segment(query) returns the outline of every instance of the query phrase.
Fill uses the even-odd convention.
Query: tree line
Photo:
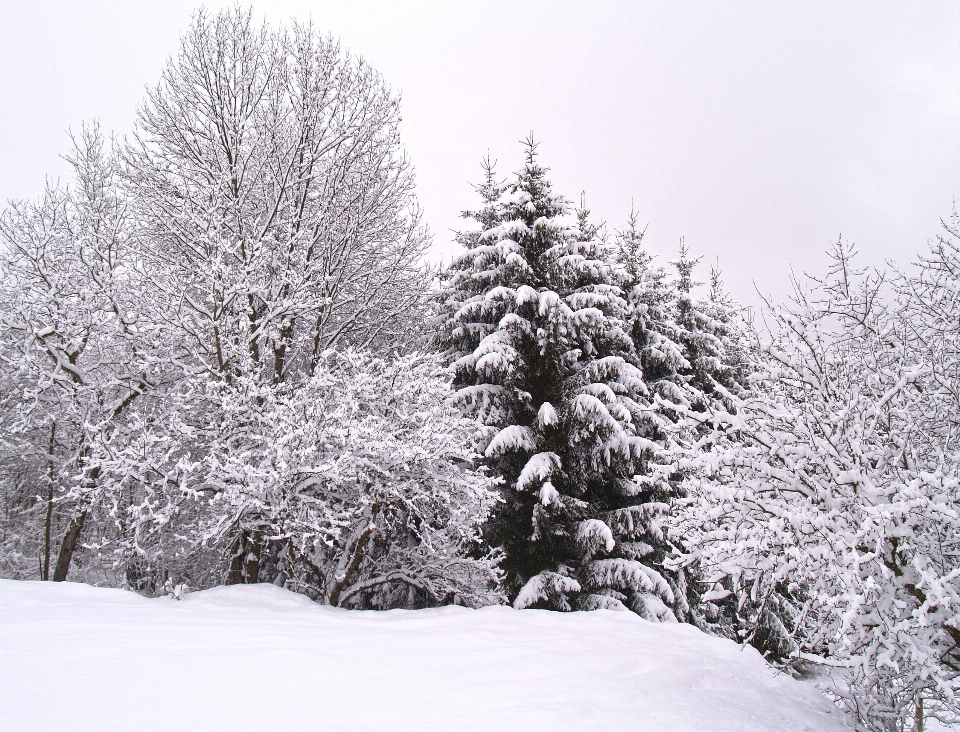
[[[827,274],[798,283],[792,301],[768,305],[758,324],[726,295],[716,269],[700,298],[696,259],[682,244],[677,259],[662,268],[646,250],[636,214],[612,232],[553,189],[530,137],[520,171],[502,178],[489,158],[460,242],[464,251],[440,273],[423,264],[430,237],[420,219],[412,169],[401,148],[398,98],[371,67],[307,24],[274,29],[235,9],[214,15],[200,12],[140,110],[132,137],[120,143],[88,125],[74,138],[69,185],[51,184],[37,201],[11,202],[0,216],[0,503],[0,574],[10,578],[103,583],[154,595],[218,585],[271,582],[335,606],[370,609],[509,603],[518,608],[631,611],[652,622],[684,622],[755,647],[786,671],[829,677],[831,693],[869,729],[922,729],[924,717],[953,715],[960,660],[957,416],[960,412],[960,221],[955,216],[910,270],[863,271],[850,244],[837,242]]]

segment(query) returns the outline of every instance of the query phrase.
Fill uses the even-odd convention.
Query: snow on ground
[[[22,731],[201,730],[463,731],[618,730],[775,732],[848,730],[841,713],[811,686],[775,672],[753,649],[705,635],[688,625],[649,623],[627,612],[556,613],[495,607],[476,610],[453,607],[420,611],[354,612],[319,606],[305,598],[270,585],[222,587],[187,595],[183,601],[144,598],[130,592],[81,585],[0,580],[0,730]]]

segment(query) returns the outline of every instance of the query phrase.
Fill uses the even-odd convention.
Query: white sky
[[[780,296],[788,291],[789,271],[823,267],[823,250],[841,234],[859,245],[866,262],[909,261],[938,230],[960,189],[960,3],[821,3],[463,2],[287,2],[254,3],[255,12],[275,22],[308,17],[372,63],[403,96],[405,144],[418,172],[419,196],[435,238],[435,255],[447,261],[455,250],[449,230],[460,226],[459,212],[478,203],[469,184],[480,180],[480,160],[489,150],[505,176],[522,163],[520,140],[532,130],[558,190],[575,199],[586,190],[588,207],[612,228],[621,227],[633,201],[648,229],[647,242],[662,264],[674,256],[681,235],[705,263],[718,260],[733,296],[755,304],[755,289]],[[145,86],[155,84],[167,57],[174,53],[196,3],[173,0],[145,3],[99,0],[0,1],[0,200],[39,195],[45,176],[64,174],[65,128],[96,117],[105,129],[128,134]]]

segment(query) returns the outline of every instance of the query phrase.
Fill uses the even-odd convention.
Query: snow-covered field
[[[777,673],[752,649],[705,635],[690,626],[649,623],[628,612],[557,613],[496,607],[474,610],[453,607],[420,611],[360,612],[328,608],[270,585],[223,587],[187,595],[184,600],[146,599],[129,592],[81,585],[0,580],[0,727],[4,731],[266,730],[502,731],[617,730],[777,732],[849,730],[838,710],[811,686]]]

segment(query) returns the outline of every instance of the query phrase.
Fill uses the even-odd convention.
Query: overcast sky
[[[673,258],[682,235],[694,253],[721,264],[730,291],[743,302],[756,303],[755,289],[781,297],[788,290],[789,270],[822,269],[824,249],[841,234],[859,245],[866,262],[909,261],[938,230],[960,192],[960,3],[825,3],[461,2],[287,2],[253,3],[255,12],[273,22],[311,18],[378,69],[403,98],[404,141],[418,174],[420,200],[435,238],[435,256],[447,260],[456,249],[449,230],[460,226],[459,211],[477,204],[470,183],[480,180],[480,159],[489,151],[505,177],[522,163],[520,140],[533,131],[557,189],[576,200],[584,190],[588,207],[612,229],[621,227],[633,203],[648,228],[649,247],[662,264]],[[0,200],[38,195],[46,177],[64,174],[65,129],[95,117],[120,136],[130,132],[145,86],[155,84],[198,2],[0,1]]]

